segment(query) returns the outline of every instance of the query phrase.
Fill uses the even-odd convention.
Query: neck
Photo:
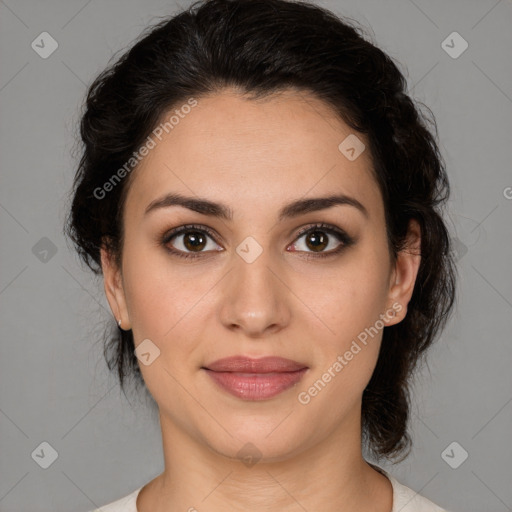
[[[240,512],[273,511],[321,510],[325,512],[357,511],[390,512],[392,507],[392,487],[388,479],[370,466],[361,455],[360,421],[347,422],[329,435],[320,436],[322,442],[312,443],[305,449],[268,458],[263,452],[261,460],[250,459],[252,449],[246,448],[245,464],[240,458],[231,458],[212,450],[208,444],[182,430],[165,415],[160,414],[164,452],[165,471],[142,490],[137,501],[138,512],[170,512],[178,510],[193,512],[206,510],[210,512],[225,511],[228,504],[230,510]]]

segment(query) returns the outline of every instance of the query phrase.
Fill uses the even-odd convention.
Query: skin
[[[390,512],[392,507],[392,483],[366,463],[361,454],[361,397],[375,367],[382,336],[382,330],[306,405],[299,402],[298,393],[308,390],[351,345],[358,335],[398,303],[402,310],[393,318],[386,316],[386,326],[400,322],[406,314],[419,267],[420,226],[411,220],[408,251],[400,253],[394,265],[388,253],[382,197],[372,173],[369,150],[350,162],[337,147],[352,132],[321,100],[293,90],[262,100],[250,100],[231,88],[213,95],[198,98],[198,104],[149,153],[134,172],[124,208],[125,241],[120,269],[106,250],[101,252],[106,296],[114,316],[122,321],[122,329],[132,329],[136,345],[149,338],[161,353],[150,365],[139,364],[146,384],[159,407],[165,470],[141,490],[137,500],[138,512],[205,511],[297,511],[301,510]],[[275,355],[298,361],[310,367],[299,384],[270,399],[259,401],[240,400],[218,388],[201,367],[217,359],[240,354],[252,357]],[[185,260],[170,254],[161,243],[161,235],[176,227],[193,223],[212,228],[218,239],[207,236],[197,259]],[[308,241],[308,235],[296,236],[300,228],[319,222],[333,224],[357,240],[337,255],[321,259]],[[175,206],[144,213],[146,206],[170,191],[227,204],[234,213],[230,222]],[[348,194],[366,206],[368,218],[351,205],[339,205],[278,222],[278,210],[293,200],[330,195],[334,192]],[[235,250],[250,235],[264,250],[250,265]],[[242,463],[237,453],[250,441],[263,457],[251,468]],[[178,235],[168,246],[188,253],[184,235]],[[341,242],[327,231],[330,245],[323,252],[334,250]]]

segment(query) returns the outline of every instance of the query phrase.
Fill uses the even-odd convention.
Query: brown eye
[[[297,237],[297,241],[292,245],[294,252],[304,252],[306,257],[311,256],[316,256],[320,257],[336,255],[346,248],[355,243],[354,239],[337,227],[324,224],[320,224],[311,226],[302,230]],[[304,242],[297,242],[301,239],[304,239]]]
[[[200,256],[204,252],[220,251],[219,246],[215,242],[215,238],[212,231],[205,227],[200,227],[191,226],[183,226],[172,230],[163,237],[162,244],[170,253],[177,256],[187,258],[192,258]]]
[[[186,248],[186,249],[191,251],[202,250],[206,244],[206,237],[201,232],[197,231],[187,231],[183,236],[183,244]]]
[[[306,239],[306,243],[309,248],[316,252],[322,251],[328,244],[328,236],[326,236],[324,232],[320,231],[314,231],[307,233]]]

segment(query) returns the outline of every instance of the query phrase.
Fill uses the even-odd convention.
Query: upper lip
[[[292,372],[307,368],[307,366],[298,362],[280,357],[270,356],[255,359],[243,356],[234,356],[217,360],[202,367],[217,372],[232,372],[257,373]]]

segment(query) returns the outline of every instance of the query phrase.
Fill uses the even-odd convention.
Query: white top
[[[372,464],[372,466],[383,474],[390,480],[393,490],[393,504],[391,512],[448,512],[417,493],[411,489],[401,484],[393,477],[388,473],[382,469]],[[143,486],[141,486],[130,494],[120,499],[103,506],[90,512],[138,512],[136,505],[136,500],[139,493]]]

